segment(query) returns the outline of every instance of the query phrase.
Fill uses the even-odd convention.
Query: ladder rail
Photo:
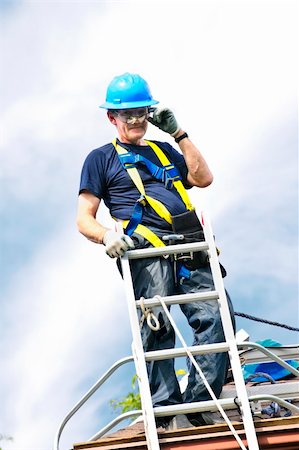
[[[121,259],[126,294],[133,341],[132,347],[135,364],[140,392],[143,416],[145,431],[147,438],[148,450],[160,450],[152,402],[145,358],[144,356],[143,345],[140,333],[139,320],[135,303],[135,297],[133,284],[131,276],[131,272],[128,253],[127,251]]]
[[[231,316],[227,300],[220,267],[217,253],[210,221],[207,214],[202,211],[202,218],[205,240],[208,244],[209,262],[213,277],[215,289],[219,292],[219,307],[222,323],[225,339],[231,348],[228,353],[236,388],[238,398],[241,404],[241,410],[247,442],[249,450],[259,450],[259,447],[254,424],[241,367]]]

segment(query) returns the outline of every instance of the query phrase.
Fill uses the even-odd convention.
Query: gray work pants
[[[170,258],[157,257],[130,261],[136,300],[141,297],[150,298],[156,295],[165,296],[177,294],[215,290],[209,265],[191,272],[190,279],[184,278],[176,286],[174,278],[173,265]],[[160,406],[180,403],[210,400],[211,398],[194,366],[191,366],[188,381],[188,385],[182,396],[175,372],[173,359],[167,360],[155,361],[147,363],[150,387],[154,406]],[[180,310],[184,313],[193,332],[193,345],[224,342],[224,336],[217,301],[203,301],[180,305]],[[145,321],[142,327],[141,334],[145,352],[149,351],[174,348],[175,344],[175,333],[162,307],[156,307],[151,309],[158,319],[161,326],[159,331],[152,331]],[[213,353],[194,357],[206,377],[216,396],[219,397],[226,379],[229,362],[227,353]],[[145,239],[136,235],[132,235],[137,249],[151,246]],[[229,296],[227,296],[232,318],[234,324],[233,308]]]

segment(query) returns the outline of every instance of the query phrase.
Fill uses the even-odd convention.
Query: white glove
[[[116,232],[112,230],[108,230],[105,234],[103,238],[103,243],[106,247],[106,254],[112,258],[117,257],[123,256],[125,252],[129,249],[134,249],[134,244],[132,240],[129,236],[125,235],[124,234],[120,235]]]

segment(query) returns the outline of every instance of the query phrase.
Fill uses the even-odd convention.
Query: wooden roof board
[[[161,446],[161,450],[181,450],[185,449],[216,450],[238,450],[239,446],[226,424],[187,428],[170,431],[159,431],[159,441]],[[261,450],[266,449],[286,450],[288,449],[299,450],[299,416],[292,416],[272,419],[259,419],[256,423],[256,430]],[[147,450],[143,426],[144,424],[140,423],[126,428],[96,441],[80,443],[74,445],[74,450],[121,450],[130,449]],[[242,423],[234,423],[234,427],[238,432],[246,445],[245,435]]]

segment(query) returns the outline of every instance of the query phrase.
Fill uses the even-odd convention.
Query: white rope
[[[150,308],[146,308],[144,304],[144,297],[140,297],[140,307],[143,314],[140,320],[140,327],[142,328],[145,318],[147,321],[147,323],[150,329],[154,331],[158,331],[160,328],[160,324],[158,319],[154,314]]]
[[[157,298],[160,302],[171,324],[183,346],[188,356],[202,379],[207,390],[212,398],[225,421],[235,438],[239,445],[242,450],[248,450],[244,445],[232,424],[218,400],[210,386],[204,374],[195,359],[177,327],[169,311],[162,298],[158,294],[153,298]]]

